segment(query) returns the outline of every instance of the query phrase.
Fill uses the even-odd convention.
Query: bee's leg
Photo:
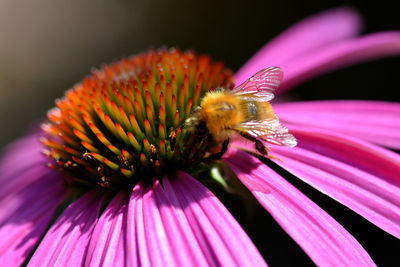
[[[258,139],[252,136],[246,132],[242,132],[242,131],[238,133],[243,137],[255,143],[255,149],[261,154],[265,156],[265,155],[269,156],[268,153],[268,148]]]
[[[229,138],[225,140],[222,145],[221,150],[222,151],[213,154],[205,158],[205,160],[216,160],[220,159],[223,155],[227,151],[229,143]]]
[[[258,152],[263,155],[268,155],[268,151],[267,147],[260,141],[261,140],[255,139],[255,147]]]
[[[271,159],[281,160],[281,159],[271,155],[267,152],[269,151],[267,146],[266,146],[258,139],[252,136],[245,132],[240,132],[240,135],[249,140],[254,142],[255,144],[255,149],[261,154]]]

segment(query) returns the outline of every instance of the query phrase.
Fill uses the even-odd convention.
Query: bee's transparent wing
[[[272,100],[274,96],[273,92],[277,89],[281,82],[283,77],[283,71],[278,67],[269,67],[259,71],[247,80],[237,87],[231,90],[231,93],[235,95],[242,95],[245,99],[247,94],[250,101],[259,101],[264,102]]]
[[[268,120],[258,121],[254,121],[256,120],[241,123],[239,127],[241,131],[244,131],[254,137],[265,141],[269,143],[280,145],[284,146],[293,147],[297,145],[297,141],[295,137],[291,134],[287,128],[280,124],[279,120],[276,116],[276,118]]]

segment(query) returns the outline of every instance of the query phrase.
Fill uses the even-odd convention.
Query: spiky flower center
[[[61,171],[67,185],[83,185],[91,187],[101,186],[118,190],[132,186],[141,179],[149,179],[161,177],[179,169],[184,169],[202,159],[209,146],[203,143],[182,129],[184,122],[190,115],[194,107],[198,106],[205,93],[219,86],[231,87],[232,76],[230,71],[224,68],[224,64],[212,62],[208,56],[199,56],[192,52],[183,53],[176,49],[153,51],[131,57],[93,71],[91,75],[68,91],[63,98],[56,101],[56,107],[48,112],[49,123],[42,124],[47,135],[40,140],[47,148],[43,152],[56,161],[50,166]]]

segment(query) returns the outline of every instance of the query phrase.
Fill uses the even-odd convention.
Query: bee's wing
[[[244,131],[254,137],[265,141],[269,143],[280,145],[284,146],[293,147],[297,145],[297,141],[295,137],[290,133],[288,129],[280,124],[279,120],[276,116],[274,119],[270,119],[261,121],[254,120],[242,123],[239,125],[238,130]]]
[[[277,89],[281,82],[283,77],[283,71],[278,67],[269,67],[259,71],[247,80],[237,87],[231,90],[231,93],[235,95],[243,95],[244,98],[247,95],[251,95],[249,100],[255,101],[259,101],[264,102],[272,100],[274,96],[273,92]]]

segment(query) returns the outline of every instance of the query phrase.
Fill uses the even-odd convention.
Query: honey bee
[[[221,151],[210,156],[214,159],[220,158],[226,151],[228,147],[230,137],[236,133],[249,140],[254,142],[256,151],[263,155],[267,155],[268,150],[266,143],[276,144],[284,146],[293,147],[297,145],[297,139],[289,132],[287,128],[281,125],[269,102],[274,98],[273,92],[276,90],[282,81],[283,73],[281,69],[277,67],[269,67],[259,71],[239,86],[231,90],[221,88],[217,88],[207,93],[199,105],[194,111],[191,117],[185,121],[185,127],[200,135],[209,135],[218,143],[222,143]]]

